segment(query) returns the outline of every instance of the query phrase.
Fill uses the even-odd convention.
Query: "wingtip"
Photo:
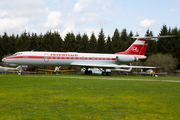
[[[177,37],[177,35],[171,35],[171,37]]]
[[[154,67],[157,69],[161,69],[163,67]]]

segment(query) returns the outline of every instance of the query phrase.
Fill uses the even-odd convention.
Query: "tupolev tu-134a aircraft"
[[[109,69],[119,71],[125,71],[129,72],[133,68],[155,68],[157,69],[161,67],[141,66],[130,66],[125,64],[135,61],[146,59],[145,53],[148,46],[150,40],[157,38],[173,37],[175,36],[159,36],[157,37],[135,37],[136,39],[135,41],[126,51],[120,52],[113,54],[106,54],[90,53],[86,53],[66,52],[46,52],[32,51],[28,51],[18,52],[10,56],[3,58],[2,61],[7,63],[11,65],[39,65],[60,66],[79,66],[84,68],[85,70],[85,74],[92,74],[92,71],[87,69],[90,68],[98,68],[102,71],[102,75],[105,76],[105,75],[110,76],[111,74],[112,73],[106,70]]]

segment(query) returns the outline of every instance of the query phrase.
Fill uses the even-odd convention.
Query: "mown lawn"
[[[58,119],[63,120],[82,120],[86,119],[101,120],[108,120],[112,119],[116,120],[123,119],[136,119],[134,120],[146,119],[150,120],[155,119],[180,119],[180,77],[147,77],[125,76],[102,76],[94,75],[90,76],[82,75],[26,75],[22,76],[14,75],[0,75],[0,119],[2,120],[37,119],[44,120],[49,119],[54,120]]]

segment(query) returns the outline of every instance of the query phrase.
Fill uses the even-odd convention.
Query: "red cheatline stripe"
[[[14,57],[9,57],[5,59],[67,59],[78,60],[116,60],[116,58],[103,58],[93,57],[89,57],[90,58],[88,59],[88,57],[58,57],[57,58],[53,56],[54,57],[50,56],[12,56]]]
[[[7,59],[44,59],[46,57],[42,56],[15,56],[6,58]]]
[[[46,57],[42,56],[28,56],[28,58],[30,58],[35,59],[33,58],[38,59],[44,59]]]

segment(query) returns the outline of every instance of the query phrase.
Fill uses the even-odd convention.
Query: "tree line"
[[[4,34],[0,36],[0,59],[1,59],[5,56],[21,51],[29,51],[33,50],[38,51],[44,51],[65,52],[73,52],[94,53],[114,53],[126,50],[134,41],[136,39],[132,39],[133,35],[134,36],[139,36],[137,32],[136,35],[134,35],[132,31],[131,30],[128,34],[126,29],[123,29],[120,33],[118,29],[115,29],[113,36],[105,36],[103,29],[101,29],[99,33],[97,39],[93,31],[89,39],[88,34],[85,34],[81,35],[80,33],[76,35],[72,32],[67,33],[63,40],[59,32],[55,31],[54,33],[50,31],[43,35],[42,34],[38,35],[36,34],[38,33],[32,33],[24,31],[21,35],[15,35],[13,34],[9,36],[5,31]],[[165,54],[170,54],[175,58],[177,58],[179,62],[180,60],[180,31],[177,27],[173,28],[169,28],[165,25],[163,25],[159,33],[160,36],[165,35],[177,35],[177,37],[169,38],[162,38],[152,41],[150,41],[146,54],[146,56],[151,56],[151,55],[160,53]],[[148,29],[145,34],[145,36],[153,36],[153,32]],[[180,63],[177,65],[180,66]]]

